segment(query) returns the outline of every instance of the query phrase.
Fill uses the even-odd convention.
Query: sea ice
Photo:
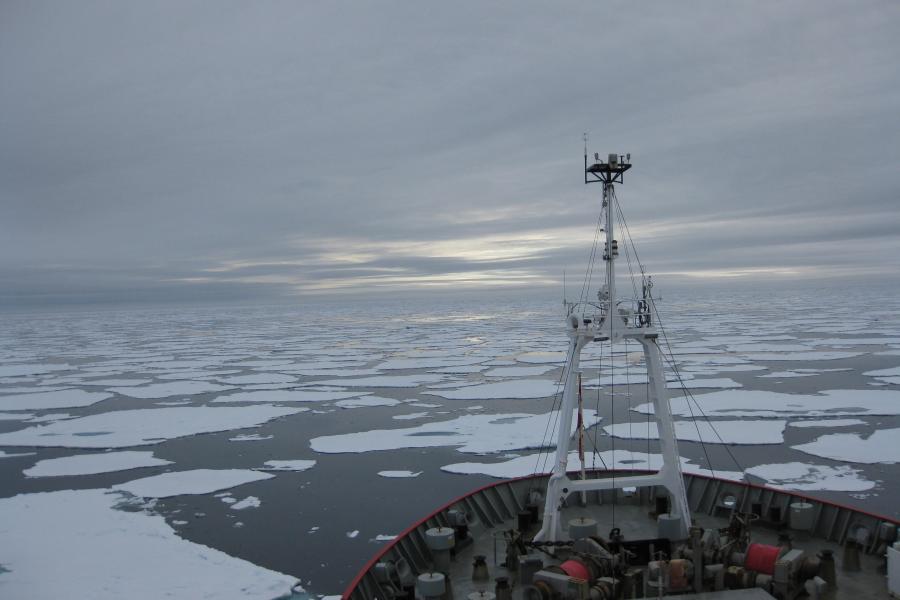
[[[345,409],[352,408],[368,407],[387,406],[394,406],[402,403],[401,401],[389,398],[374,396],[364,396],[364,397],[341,400],[334,403],[335,405]]]
[[[5,597],[50,600],[61,598],[90,598],[94,600],[118,600],[122,598],[162,598],[191,600],[198,597],[198,589],[204,597],[237,600],[269,599],[289,595],[296,578],[262,568],[214,549],[179,538],[162,516],[114,509],[123,496],[105,490],[91,489],[26,494],[0,499],[0,536],[5,541],[0,548],[0,587]]]
[[[296,377],[280,373],[254,373],[256,374],[241,375],[222,377],[218,379],[225,384],[234,385],[271,384],[282,384],[293,383],[297,381]]]
[[[138,387],[113,387],[108,390],[130,397],[141,399],[150,399],[163,398],[178,395],[190,396],[207,393],[227,391],[235,386],[225,386],[203,381],[172,381],[174,382],[159,383]]]
[[[225,396],[220,396],[213,400],[213,403],[254,402],[313,402],[338,400],[360,396],[363,392],[331,391],[291,390],[278,390],[274,391],[258,391],[233,393]]]
[[[900,444],[896,443],[896,436],[900,435],[900,428],[878,430],[866,437],[853,433],[839,433],[824,435],[809,443],[793,446],[794,449],[813,455],[833,459],[831,460],[867,464],[892,464],[900,462]]]
[[[388,375],[357,378],[352,378],[328,380],[315,382],[315,385],[329,385],[351,387],[396,388],[418,387],[425,384],[436,383],[445,379],[441,374],[429,374],[404,375]]]
[[[552,363],[550,364],[563,363],[566,359],[566,352],[548,352],[540,351],[538,352],[526,352],[515,357],[518,362],[537,364]]]
[[[559,367],[550,365],[548,366],[533,366],[525,367],[521,366],[505,367],[496,367],[483,374],[488,377],[516,377],[537,376],[542,375]]]
[[[355,530],[347,532],[346,533],[346,537],[351,538],[351,539],[356,538],[359,534],[359,530]]]
[[[64,371],[73,369],[70,365],[66,364],[9,364],[5,365],[0,365],[0,377],[18,377],[28,375],[34,375],[47,373],[55,371]]]
[[[684,388],[689,389],[717,389],[739,388],[744,386],[730,378],[709,378],[707,379],[682,379],[682,381],[671,381],[667,383],[667,387],[671,389],[680,389]]]
[[[379,471],[377,475],[387,478],[414,478],[420,475],[423,471],[415,472],[407,470],[386,470],[384,471]]]
[[[261,500],[254,496],[249,496],[245,498],[232,504],[230,508],[234,510],[243,510],[249,508],[258,508],[261,504]]]
[[[10,420],[19,421],[30,420],[35,415],[31,413],[0,413],[0,421]]]
[[[251,407],[182,407],[124,410],[98,414],[42,425],[32,426],[21,430],[0,434],[0,446],[22,446],[96,448],[112,448],[156,444],[162,441],[191,435],[258,426],[276,418],[299,413],[300,409],[265,405],[255,405]]]
[[[417,412],[415,413],[410,413],[392,416],[393,419],[398,420],[413,420],[423,418],[428,416],[429,412]]]
[[[718,421],[674,421],[676,436],[679,440],[692,441],[701,441],[705,443],[746,444],[779,444],[783,442],[783,434],[787,421],[766,419],[766,420]],[[649,439],[658,439],[656,423],[651,423],[648,429],[647,423],[618,423],[602,427],[606,433],[620,438],[635,439],[647,439],[649,434]]]
[[[241,469],[195,469],[191,470],[170,472],[130,481],[125,483],[114,485],[113,489],[127,492],[133,495],[148,498],[161,498],[189,494],[207,494],[253,482],[272,478],[274,475],[253,470]]]
[[[861,425],[868,425],[865,421],[858,419],[827,419],[823,420],[809,420],[793,421],[789,423],[789,426],[801,428],[822,427],[841,427]]]
[[[863,352],[813,351],[808,352],[762,353],[753,353],[743,354],[744,357],[752,361],[801,361],[834,360],[851,358],[863,355]]]
[[[759,390],[730,390],[694,396],[696,401],[707,416],[746,416],[769,417],[806,416],[890,415],[900,415],[900,391],[890,390],[829,390],[816,394],[789,394]],[[697,405],[683,397],[670,399],[673,414],[680,416],[691,416],[698,412]],[[653,413],[652,404],[645,403],[638,406],[633,410],[643,413]]]
[[[273,439],[274,435],[264,435],[256,433],[252,434],[240,434],[236,436],[229,438],[229,441],[237,442],[252,441],[262,441],[270,439]]]
[[[553,424],[558,422],[558,410],[550,414],[530,414],[524,413],[464,415],[448,421],[426,423],[413,428],[380,430],[317,437],[310,440],[312,450],[323,453],[359,453],[378,450],[391,450],[405,448],[421,448],[445,446],[458,446],[459,452],[480,454],[541,447],[553,447],[556,438],[547,435],[548,418]],[[585,427],[591,427],[601,420],[593,410],[584,410]],[[573,420],[572,429],[574,433],[575,424]]]
[[[556,381],[544,380],[521,379],[467,386],[456,390],[431,390],[422,393],[457,400],[510,399],[519,399],[542,398],[553,396],[561,390]]]
[[[835,467],[792,462],[760,465],[748,468],[746,472],[766,480],[773,487],[809,491],[860,491],[872,489],[876,484],[866,479],[858,470],[843,465]],[[498,478],[520,477],[549,471],[553,465],[553,457],[545,453],[517,457],[510,460],[493,463],[466,462],[442,466],[441,470],[452,473],[465,474],[481,474]],[[634,469],[656,470],[662,466],[662,455],[621,450],[616,452],[606,451],[586,456],[587,468]],[[693,464],[688,459],[680,458],[683,472],[717,476],[725,479],[740,480],[744,477],[738,472],[706,469]],[[568,472],[575,472],[582,468],[577,453],[573,451],[568,455]]]
[[[299,459],[297,460],[270,460],[265,462],[263,467],[259,470],[270,471],[305,471],[315,466],[316,462],[315,460],[305,460]]]
[[[0,410],[38,410],[89,406],[112,397],[112,394],[104,392],[90,392],[78,389],[67,389],[65,390],[15,395],[0,396]]]
[[[32,467],[23,471],[29,477],[88,475],[102,473],[173,464],[172,461],[155,458],[151,451],[122,451],[94,454],[86,454],[41,460]]]

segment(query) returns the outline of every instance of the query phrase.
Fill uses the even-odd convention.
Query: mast
[[[569,305],[566,324],[569,346],[564,372],[564,386],[554,466],[547,488],[542,527],[534,541],[557,541],[565,538],[559,513],[569,495],[580,492],[654,486],[665,488],[670,498],[668,514],[660,515],[661,532],[686,537],[691,524],[662,359],[653,315],[652,282],[642,282],[642,297],[636,300],[637,312],[620,311],[617,303],[615,262],[619,254],[615,233],[616,199],[614,185],[624,183],[624,173],[631,168],[630,155],[609,154],[606,162],[601,161],[598,154],[594,154],[594,163],[589,165],[587,151],[585,147],[585,183],[603,183],[602,206],[606,221],[603,259],[606,264],[604,285],[598,295],[599,304],[581,303],[582,313],[575,313],[579,303]],[[590,342],[607,342],[612,345],[627,340],[635,340],[642,346],[648,376],[648,395],[652,401],[659,434],[659,448],[664,462],[658,472],[624,477],[570,480],[567,474],[568,457],[573,415],[579,398],[580,356],[582,349]]]

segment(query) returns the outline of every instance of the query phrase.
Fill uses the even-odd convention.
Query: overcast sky
[[[564,267],[573,279],[586,265],[599,204],[599,186],[583,186],[582,132],[590,132],[590,152],[631,152],[634,165],[618,195],[648,270],[672,279],[691,276],[774,279],[897,278],[900,250],[900,8],[897,2],[469,2],[128,2],[0,0],[0,304],[142,299],[274,298],[282,295],[467,288],[474,286],[558,286]]]

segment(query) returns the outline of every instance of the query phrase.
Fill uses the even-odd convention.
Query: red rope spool
[[[745,568],[749,570],[768,575],[773,575],[780,550],[779,546],[774,546],[756,543],[751,543],[748,548],[745,561]]]
[[[567,560],[560,565],[560,568],[570,577],[590,581],[590,572],[587,566],[579,561],[573,560]]]

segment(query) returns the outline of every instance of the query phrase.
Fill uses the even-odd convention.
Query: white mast
[[[606,212],[606,243],[603,258],[606,263],[605,292],[600,294],[599,313],[578,315],[570,308],[566,323],[569,346],[564,372],[564,386],[554,467],[547,488],[542,527],[534,541],[555,541],[563,539],[560,511],[567,497],[572,493],[632,487],[662,486],[667,490],[671,499],[668,519],[680,523],[680,534],[685,538],[691,523],[663,367],[657,331],[653,325],[654,308],[649,285],[643,286],[644,293],[635,316],[619,312],[616,301],[615,262],[619,254],[615,237],[614,183],[623,183],[624,172],[631,168],[630,159],[613,154],[603,163],[595,153],[595,163],[589,166],[585,151],[585,183],[603,182],[603,208]],[[625,477],[573,480],[567,476],[568,456],[573,414],[577,406],[578,376],[581,350],[589,343],[609,341],[611,346],[626,339],[635,340],[642,345],[648,376],[648,393],[652,401],[659,434],[659,443],[663,464],[659,472]],[[587,304],[586,309],[595,308]]]

